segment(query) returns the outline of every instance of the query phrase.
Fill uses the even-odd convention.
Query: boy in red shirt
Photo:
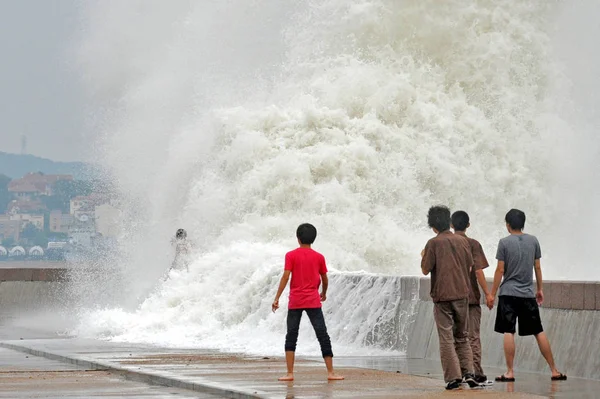
[[[294,381],[293,371],[295,358],[295,352],[301,317],[304,310],[307,314],[321,346],[321,351],[327,368],[329,380],[341,380],[345,378],[335,374],[333,368],[333,355],[330,340],[326,327],[321,307],[321,302],[326,300],[326,293],[328,286],[327,269],[324,256],[310,248],[317,235],[317,230],[312,224],[304,223],[297,228],[296,236],[300,247],[287,253],[285,257],[285,267],[272,308],[273,313],[279,308],[279,299],[285,288],[291,275],[291,279],[287,320],[287,333],[285,343],[285,347],[287,370],[287,375],[278,379],[281,381]],[[321,293],[319,295],[319,288],[322,279],[323,284]]]

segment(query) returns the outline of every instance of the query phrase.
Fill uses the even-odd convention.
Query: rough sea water
[[[160,345],[206,347],[266,354],[283,352],[286,298],[276,315],[269,310],[282,269],[285,252],[296,247],[295,228],[302,222],[313,222],[320,232],[314,247],[326,256],[330,270],[345,277],[357,275],[419,275],[419,252],[432,233],[425,224],[428,206],[440,203],[469,212],[473,221],[470,234],[483,242],[490,263],[494,262],[496,242],[506,234],[503,217],[512,206],[525,210],[528,218],[526,230],[541,238],[545,278],[598,279],[600,274],[585,267],[593,264],[593,229],[600,217],[589,209],[599,200],[597,119],[577,102],[573,87],[598,87],[593,72],[571,74],[571,67],[590,60],[589,52],[577,64],[565,56],[574,44],[592,49],[584,19],[594,14],[583,4],[536,1],[485,1],[317,0],[292,2],[277,0],[232,0],[224,2],[192,1],[101,1],[82,9],[82,39],[78,55],[83,78],[96,105],[90,113],[97,128],[97,158],[118,187],[124,213],[118,250],[122,283],[111,283],[115,300],[108,306],[81,306],[77,335]],[[367,345],[375,324],[387,316],[388,302],[395,300],[387,286],[348,285],[349,278],[337,278],[324,306],[336,354],[373,353],[387,348]],[[195,249],[189,274],[176,272],[163,284],[160,279],[174,257],[169,241],[178,227],[187,228]],[[306,319],[301,330],[298,354],[318,355],[318,345]]]

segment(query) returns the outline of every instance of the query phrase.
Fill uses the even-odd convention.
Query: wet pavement
[[[346,377],[345,381],[327,382],[322,359],[299,359],[296,368],[296,380],[291,383],[278,382],[277,378],[285,372],[285,361],[279,357],[262,357],[223,353],[209,350],[160,348],[147,345],[127,344],[71,338],[48,332],[42,332],[29,325],[2,327],[0,319],[0,398],[204,398],[227,397],[300,398],[412,398],[439,397],[533,398],[538,397],[563,398],[596,398],[600,389],[600,381],[571,378],[565,382],[551,382],[549,376],[530,373],[517,373],[517,382],[508,384],[498,383],[483,389],[471,390],[466,387],[460,391],[446,392],[440,374],[441,368],[438,362],[400,357],[335,357],[335,364],[338,372]],[[489,377],[502,373],[500,369],[486,369]]]
[[[322,361],[306,359],[297,362],[296,381],[289,383],[280,383],[276,379],[284,373],[283,358],[260,357],[229,354],[193,349],[184,350],[76,339],[45,339],[34,340],[5,341],[2,345],[14,345],[24,350],[39,351],[76,360],[81,364],[89,362],[97,367],[103,366],[116,370],[138,373],[148,376],[148,381],[153,383],[152,376],[159,376],[169,381],[223,389],[230,390],[230,397],[302,398],[414,398],[437,397],[451,395],[459,397],[516,398],[535,398],[535,393],[548,397],[564,398],[571,397],[594,397],[594,391],[586,392],[581,389],[581,381],[573,380],[554,384],[538,375],[521,375],[518,384],[498,384],[483,389],[471,390],[466,387],[458,392],[446,392],[443,388],[444,384],[435,373],[440,367],[434,363],[398,358],[367,358],[345,357],[336,358],[338,372],[347,377],[345,381],[328,382]],[[600,382],[590,382],[589,389],[600,388]],[[407,372],[415,373],[420,375],[408,375]],[[377,370],[373,368],[387,369],[389,371]]]
[[[492,387],[487,387],[486,390],[509,393],[522,392],[556,399],[579,398],[600,398],[600,381],[594,380],[569,377],[567,381],[551,381],[550,374],[542,374],[519,371],[515,372],[516,381],[512,383],[505,383],[495,382]],[[404,373],[432,378],[439,380],[443,379],[441,365],[438,361],[423,359],[408,359],[401,357],[344,357],[335,359],[340,366],[365,368]],[[484,371],[491,380],[505,372],[505,369],[489,367],[484,367]]]
[[[169,387],[155,386],[127,380],[116,374],[101,370],[91,370],[65,363],[51,360],[8,349],[0,348],[0,398],[16,399],[23,398],[43,398],[52,399],[67,398],[71,399],[80,398],[107,398],[166,399],[190,399],[195,398],[210,399],[218,397]]]

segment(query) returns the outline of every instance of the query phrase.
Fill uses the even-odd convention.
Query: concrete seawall
[[[600,282],[549,281],[544,283],[545,301],[540,310],[543,325],[551,344],[557,366],[569,375],[600,380],[600,286]],[[414,339],[413,351],[427,358],[439,359],[439,344],[436,330],[432,320],[433,305],[428,294],[430,283],[428,278],[412,277],[419,280],[419,293],[420,303],[418,320],[423,319],[419,329],[415,329],[411,335]],[[493,331],[496,312],[496,307],[490,312],[484,305],[482,314],[481,335],[483,351],[483,365],[504,367],[503,336]],[[515,364],[517,369],[550,373],[548,367],[540,354],[534,337],[517,337],[516,342],[517,346]],[[418,337],[423,335],[430,336],[427,343]]]
[[[401,350],[410,358],[439,359],[437,332],[433,320],[433,304],[429,296],[430,278],[411,276],[382,276],[359,274],[333,274],[331,278],[330,301],[340,297],[333,307],[330,302],[326,316],[330,324],[343,323],[347,320],[356,320],[356,315],[365,320],[358,328],[364,332],[364,339],[359,344],[393,350]],[[544,283],[545,302],[541,310],[542,322],[550,340],[557,364],[568,375],[600,380],[600,282],[567,282],[549,281]],[[44,269],[36,268],[6,268],[0,268],[0,308],[2,314],[19,313],[54,308],[66,304],[65,296],[71,275],[68,268],[58,267]],[[502,336],[493,331],[495,309],[490,312],[484,306],[481,330],[484,366],[504,367]],[[517,349],[515,363],[517,370],[548,372],[547,366],[540,354],[533,337],[517,337]],[[353,329],[347,329],[346,334],[358,335]]]
[[[55,267],[40,268],[37,264],[31,265],[35,262],[5,262],[0,269],[0,310],[3,315],[8,315],[21,312],[41,310],[52,307],[56,307],[60,303],[62,294],[67,283],[68,275],[68,269],[64,268],[64,264],[59,263],[50,265]],[[8,267],[18,263],[20,267]],[[23,266],[34,266],[32,267],[21,267]]]
[[[595,379],[600,379],[600,282],[567,282],[549,281],[544,283],[545,301],[541,309],[542,323],[551,343],[557,365],[561,370],[571,376]],[[402,332],[403,337],[378,336],[373,343],[380,347],[404,351],[409,358],[439,359],[439,342],[433,318],[433,304],[429,295],[430,279],[425,277],[409,276],[398,277],[378,276],[362,276],[359,278],[373,280],[370,284],[378,286],[392,283],[396,288],[396,301],[389,313],[398,315],[390,320],[388,324],[397,326],[393,328],[378,328],[378,331],[387,331]],[[490,311],[483,305],[481,333],[484,366],[504,367],[503,336],[493,331],[496,309]],[[515,365],[517,370],[541,372],[550,372],[539,351],[534,337],[516,337],[517,347]],[[337,287],[343,287],[353,283],[357,276],[337,275],[332,277],[332,297]],[[398,343],[392,347],[385,344],[392,341]],[[411,309],[411,314],[406,316],[406,309]]]

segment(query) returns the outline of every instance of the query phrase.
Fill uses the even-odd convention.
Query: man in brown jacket
[[[440,356],[447,390],[459,389],[463,381],[472,388],[480,386],[473,377],[473,358],[468,336],[468,300],[470,289],[469,275],[474,263],[469,243],[465,237],[453,234],[450,230],[451,217],[449,208],[443,206],[434,206],[429,209],[428,216],[428,224],[437,235],[428,241],[423,252],[421,268],[424,275],[431,273],[431,296],[434,303],[434,316],[439,338]],[[462,370],[468,371],[463,374]]]

